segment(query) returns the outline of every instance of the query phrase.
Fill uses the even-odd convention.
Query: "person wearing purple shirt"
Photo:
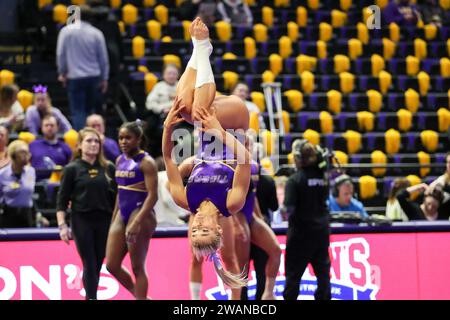
[[[28,130],[30,132],[35,135],[39,135],[40,133],[42,118],[46,115],[51,114],[56,118],[59,129],[59,133],[64,134],[72,128],[70,123],[60,110],[52,106],[50,97],[47,91],[47,86],[38,85],[33,87],[34,93],[34,105],[29,106],[26,111],[25,118],[25,126]]]
[[[8,152],[9,156],[12,160],[9,164],[0,170],[0,210],[3,211],[0,215],[0,228],[8,228],[33,227],[33,202],[32,197],[35,185],[35,169],[28,165],[30,157],[28,145],[24,141],[18,140],[14,140],[8,147]]]
[[[409,1],[411,0],[391,0],[387,6],[383,10],[383,26],[391,23],[395,23],[401,26],[404,25],[408,25],[415,26],[420,19],[420,15],[418,11],[416,6]]]
[[[105,157],[112,162],[115,163],[116,160],[120,153],[119,147],[116,141],[112,139],[107,137],[104,135],[105,131],[105,123],[104,119],[101,115],[97,114],[91,114],[86,120],[86,127],[91,127],[97,130],[100,134],[103,140],[103,149]]]
[[[72,156],[72,152],[69,146],[64,142],[57,138],[58,127],[56,119],[53,115],[46,115],[42,121],[42,125],[43,139],[37,139],[30,143],[31,161],[32,166],[36,169],[53,169],[55,165],[65,166],[70,160]],[[38,180],[45,179],[50,177],[51,171],[45,171],[37,173]]]

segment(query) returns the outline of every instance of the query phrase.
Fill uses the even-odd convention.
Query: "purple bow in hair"
[[[33,86],[33,89],[34,93],[47,93],[47,86],[44,86],[40,84],[36,86]]]

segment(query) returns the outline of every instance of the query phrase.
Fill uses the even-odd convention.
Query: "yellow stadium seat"
[[[315,78],[313,73],[309,71],[305,71],[300,74],[301,81],[301,85],[302,91],[306,94],[308,94],[314,91],[315,87],[314,82],[315,84]]]
[[[255,132],[259,132],[260,127],[259,124],[259,115],[257,112],[251,111],[249,115],[249,128],[255,131]]]
[[[270,176],[274,176],[275,172],[274,171],[273,164],[269,157],[264,157],[266,158],[261,159],[261,165]]]
[[[33,134],[27,131],[23,131],[19,133],[18,138],[18,139],[23,141],[29,144],[35,140],[36,138],[37,137]]]
[[[254,37],[257,42],[266,42],[268,39],[267,28],[268,27],[263,24],[260,23],[256,24],[255,24],[253,28],[254,33]]]
[[[161,41],[164,42],[172,42],[172,38],[169,36],[165,36],[161,38]]]
[[[297,23],[299,27],[303,27],[302,28],[307,26],[307,12],[306,8],[302,6],[298,6],[297,9],[296,14],[297,12]]]
[[[223,21],[219,21],[215,23],[216,33],[219,40],[224,42],[230,40],[232,36],[232,28],[230,23]]]
[[[352,4],[352,0],[340,0],[340,8],[345,11],[346,11],[350,8]]]
[[[135,36],[132,40],[132,49],[133,57],[138,59],[144,57],[145,55],[145,46],[146,48],[145,40],[143,37],[139,36]]]
[[[275,80],[275,76],[273,72],[269,70],[267,70],[262,73],[262,82],[265,83],[273,83]]]
[[[439,108],[438,112],[437,110],[438,120],[438,127],[440,132],[447,132],[448,128],[449,130],[450,122],[450,111],[447,109],[449,108]]]
[[[329,134],[333,132],[333,118],[329,112],[325,111],[321,111],[319,115],[321,131],[321,133],[325,134]]]
[[[151,91],[158,81],[158,78],[153,73],[149,72],[150,73],[146,73],[144,77],[145,87],[145,92],[147,96]]]
[[[413,116],[411,111],[405,109],[401,109],[397,111],[398,127],[401,131],[406,132],[410,130],[412,126],[412,122]]]
[[[414,42],[415,56],[420,60],[426,58],[427,56],[427,46],[426,42],[422,39],[418,38],[414,40]]]
[[[448,39],[447,42],[447,53],[450,57],[450,39]]]
[[[313,10],[317,10],[319,8],[320,4],[320,0],[307,0],[307,4],[309,8]]]
[[[262,92],[253,91],[250,95],[252,102],[256,104],[261,112],[264,112],[266,108],[265,105],[265,98],[263,93]]]
[[[415,76],[419,71],[420,65],[420,61],[417,57],[413,56],[407,56],[406,61],[406,69],[407,75],[411,76]]]
[[[40,9],[48,5],[52,4],[52,0],[39,0],[38,2],[38,6]]]
[[[343,72],[339,74],[340,82],[340,89],[342,93],[347,94],[353,91],[354,90],[354,86],[355,76],[352,74],[348,72]]]
[[[239,80],[239,74],[235,72],[231,71],[225,71],[224,73],[223,71],[224,85],[224,89],[227,90],[231,90],[236,84]]]
[[[390,129],[386,131],[385,136],[385,146],[386,152],[390,155],[398,153],[399,150],[401,145],[401,136],[399,132],[394,129]]]
[[[440,59],[440,72],[442,77],[450,77],[450,59],[446,58],[448,57],[444,57]]]
[[[377,185],[376,178],[373,177],[368,175],[364,175],[366,176],[361,176],[359,179],[359,195],[361,199],[369,199],[373,197],[377,194]]]
[[[75,129],[71,129],[65,133],[63,137],[66,144],[71,148],[72,152],[76,152],[75,151],[77,147],[78,139],[78,133]]]
[[[378,77],[379,73],[383,70],[385,69],[385,63],[384,58],[377,54],[373,54],[371,57],[372,75],[374,77]]]
[[[59,183],[61,179],[62,175],[62,166],[57,165],[56,167],[55,165],[55,169],[58,169],[53,171],[52,172],[49,178],[49,182],[52,183]]]
[[[321,22],[319,25],[319,39],[325,42],[330,41],[333,35],[333,29],[331,25],[325,22]]]
[[[154,9],[154,13],[157,20],[164,26],[165,26],[168,24],[169,16],[168,8],[165,6],[161,4],[159,5],[157,5]]]
[[[419,91],[421,96],[425,96],[428,92],[430,87],[430,77],[426,72],[422,71],[417,75],[419,87]]]
[[[32,92],[25,90],[20,90],[17,95],[17,98],[22,107],[23,107],[24,111],[33,103],[33,98],[34,96]]]
[[[413,113],[416,113],[419,107],[420,103],[420,98],[419,93],[417,93],[414,89],[410,88],[405,92],[405,105],[407,109]]]
[[[118,26],[121,34],[124,34],[125,32],[125,25],[123,21],[118,21],[117,24],[118,22]]]
[[[362,22],[367,25],[369,17],[373,16],[372,15],[372,11],[367,7],[364,7],[362,10],[362,14],[363,18]]]
[[[327,57],[327,46],[326,42],[322,41],[323,40],[318,40],[317,43],[317,58],[322,59],[328,58]]]
[[[392,82],[392,77],[390,73],[384,70],[382,70],[379,74],[379,84],[381,93],[386,94],[391,86]]]
[[[290,152],[287,156],[289,166],[290,165],[296,164],[295,163],[295,161],[294,156],[292,152]]]
[[[392,41],[390,39],[384,38],[382,39],[383,47],[383,56],[385,60],[389,60],[390,59],[394,56],[396,49],[396,44]]]
[[[86,0],[71,0],[71,4],[76,5],[82,5],[86,4]]]
[[[282,113],[282,119],[285,133],[289,133],[290,131],[290,118],[289,113],[285,110],[283,110]]]
[[[244,0],[245,3],[249,6],[254,6],[256,4],[256,0]]]
[[[416,175],[409,175],[405,177],[409,182],[411,186],[413,186],[421,183],[423,181]],[[420,193],[416,191],[410,195],[410,199],[414,201],[415,200],[417,199],[420,194]]]
[[[238,57],[234,54],[230,52],[227,52],[221,57],[225,60],[236,60],[237,58]]]
[[[121,7],[121,0],[110,0],[109,3],[111,7],[112,8],[116,9]]]
[[[287,25],[287,34],[290,40],[293,41],[297,41],[297,40],[299,36],[299,26],[294,22],[290,21]]]
[[[297,74],[299,75],[304,71],[314,71],[316,67],[317,61],[318,60],[314,57],[309,56],[301,54],[297,56],[296,60]]]
[[[370,112],[366,111],[359,111],[361,112],[357,112],[357,118],[358,126],[361,131],[373,131],[374,127],[374,114]]]
[[[282,58],[287,58],[291,56],[292,52],[292,41],[289,37],[285,36],[281,36],[278,42],[279,44],[279,53]]]
[[[137,69],[139,73],[140,72],[141,72],[145,74],[149,72],[148,68],[146,67],[148,66],[140,65],[139,65]]]
[[[66,24],[68,16],[67,8],[65,5],[61,4],[58,4],[54,6],[53,11],[53,20],[57,23],[62,24]]]
[[[449,10],[450,8],[450,0],[439,0],[439,5],[445,10]]]
[[[352,59],[353,60],[357,58],[363,54],[363,44],[359,39],[353,38],[348,41],[348,54],[351,60]]]
[[[334,71],[337,75],[338,74],[342,72],[349,71],[350,69],[350,60],[347,56],[339,54],[338,54],[334,56]]]
[[[156,2],[156,0],[143,0],[143,6],[147,8],[155,6]]]
[[[170,64],[174,64],[178,67],[176,68],[181,68],[181,60],[179,56],[171,54],[167,54],[163,56],[163,61],[164,65]]]
[[[387,162],[387,157],[385,153],[379,150],[376,150],[371,153],[371,163],[374,165],[385,165]],[[375,176],[384,176],[386,172],[386,168],[373,168],[371,173]]]
[[[288,7],[290,4],[290,0],[274,0],[274,6],[277,7]]]
[[[15,82],[15,74],[8,70],[4,69],[0,71],[0,87],[7,85],[12,84]]]
[[[306,129],[303,134],[303,138],[307,140],[311,143],[315,145],[319,145],[320,143],[320,135],[317,131],[310,129]]]
[[[273,10],[271,7],[267,6],[263,6],[262,11],[262,22],[268,27],[272,27],[273,25]]]
[[[155,40],[160,40],[161,38],[161,24],[159,21],[155,20],[151,19],[153,20],[150,20],[146,23],[148,35],[150,39]]]
[[[251,59],[255,57],[256,57],[257,51],[256,47],[256,43],[254,39],[250,37],[245,37],[244,40],[245,52],[245,56],[247,59]]]
[[[347,21],[347,15],[346,13],[339,10],[337,10],[333,9],[332,11],[331,9],[331,24],[333,28],[339,28],[345,25]]]
[[[122,22],[123,20],[125,24],[129,25],[133,25],[137,22],[138,18],[138,10],[134,5],[130,4],[127,4],[122,7]]]
[[[390,40],[391,40],[397,43],[398,42],[400,41],[400,27],[395,23],[393,22],[389,24],[389,28]]]
[[[335,157],[339,163],[339,164],[344,165],[348,164],[348,156],[345,152],[338,150],[336,150],[335,153]],[[333,159],[334,163],[337,164],[335,159]]]
[[[382,9],[388,4],[389,0],[376,0],[375,3],[376,5],[380,7],[380,9]]]
[[[349,154],[353,154],[358,152],[361,148],[361,140],[362,138],[360,133],[356,131],[351,130],[347,130],[343,135],[347,142],[347,149]]]
[[[191,39],[191,38],[190,34],[189,29],[191,25],[191,21],[185,20],[182,21],[183,30],[184,40],[186,41],[190,41]]]
[[[418,160],[421,165],[429,165],[430,163],[430,156],[429,154],[422,151],[417,152],[417,156]],[[420,169],[420,176],[423,177],[427,176],[430,172],[430,167],[423,167],[421,168]]]
[[[359,22],[357,25],[357,37],[363,44],[367,45],[369,42],[370,37],[369,35],[369,31],[367,27],[364,23]]]
[[[438,148],[439,141],[439,137],[438,133],[432,130],[425,130],[420,133],[422,144],[428,152],[434,153]]]
[[[301,110],[303,106],[303,95],[300,91],[292,89],[291,90],[285,91],[284,94],[287,98],[288,103],[290,108],[293,112],[297,112]]]
[[[271,131],[265,130],[262,133],[262,138],[263,148],[265,152],[265,154],[269,155],[269,156],[273,154],[274,150],[273,146],[274,142],[275,135],[272,135]]]
[[[342,100],[342,93],[336,90],[331,90],[327,92],[328,108],[331,111],[336,114],[340,113],[341,112]]]
[[[382,106],[382,94],[375,90],[371,89],[366,92],[368,99],[369,109],[372,113],[376,113],[380,111]]]
[[[436,25],[432,24],[428,24],[424,26],[425,36],[426,40],[432,40],[436,38],[437,33],[438,29],[437,29]]]

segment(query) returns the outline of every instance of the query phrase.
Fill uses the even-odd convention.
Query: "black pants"
[[[111,218],[108,214],[99,212],[90,212],[88,213],[72,213],[71,218],[71,226],[73,235],[83,266],[83,283],[86,293],[86,299],[96,299],[100,272],[105,255],[108,232],[111,220]]]
[[[16,208],[12,207],[4,206],[2,210],[2,214],[0,214],[0,228],[25,228],[34,226],[33,221],[33,208]]]
[[[253,263],[256,276],[256,289],[255,300],[260,300],[264,292],[266,279],[265,268],[268,260],[268,256],[264,250],[257,246],[251,243],[250,256],[250,260],[253,260]],[[241,300],[248,300],[248,296],[247,294],[248,288],[243,286],[241,293]]]
[[[289,226],[287,234],[287,238],[285,258],[285,268],[286,280],[284,293],[283,295],[285,300],[296,300],[299,293],[299,283],[308,264],[310,262],[317,278],[317,289],[314,295],[316,300],[331,300],[330,271],[331,264],[328,251],[329,243],[329,228],[313,229],[297,229]]]

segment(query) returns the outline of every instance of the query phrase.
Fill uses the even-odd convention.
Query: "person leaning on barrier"
[[[299,293],[299,283],[308,263],[311,263],[317,278],[317,289],[314,295],[316,300],[331,300],[330,271],[331,262],[328,251],[330,240],[329,213],[326,202],[329,192],[324,170],[319,165],[323,161],[317,147],[305,140],[295,140],[292,147],[297,170],[286,182],[284,203],[281,210],[284,217],[288,216],[289,222],[287,237],[285,263],[286,283],[283,296],[285,300],[296,300]]]
[[[446,171],[429,185],[429,192],[433,191],[437,186],[443,190],[443,199],[441,204],[438,210],[441,217],[445,218],[449,218],[450,214],[450,150],[445,157]]]

